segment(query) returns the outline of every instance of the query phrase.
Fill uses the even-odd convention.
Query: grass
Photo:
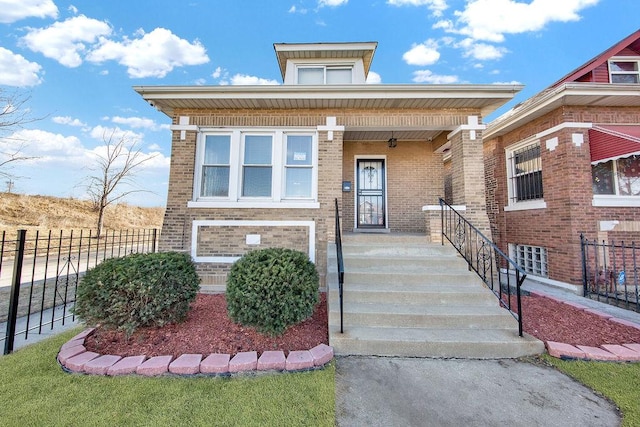
[[[640,426],[640,363],[621,363],[586,361],[565,361],[545,355],[545,360],[561,371],[603,395],[615,403],[623,413],[623,426]]]
[[[65,426],[74,425],[111,426],[116,425],[147,426],[170,425],[207,426],[211,425],[234,426],[289,425],[331,426],[335,424],[335,399],[334,388],[335,368],[333,363],[323,370],[289,374],[250,375],[230,378],[192,377],[169,377],[147,378],[130,376],[124,377],[104,377],[69,374],[62,371],[55,359],[60,346],[79,331],[75,330],[22,349],[13,354],[0,357],[0,395],[5,396],[1,416],[2,426]]]

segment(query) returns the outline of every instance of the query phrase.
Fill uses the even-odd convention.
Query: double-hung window
[[[242,197],[272,197],[272,149],[273,135],[244,135],[243,163],[242,168]]]
[[[640,59],[620,58],[612,58],[609,62],[610,83],[627,83],[636,84],[640,83],[640,69],[639,65]]]
[[[229,193],[230,161],[231,135],[207,135],[204,139],[204,151],[201,174],[200,197],[228,197]]]
[[[318,152],[316,130],[258,129],[217,129],[209,131],[202,131],[198,140],[197,162],[195,170],[193,198],[189,203],[189,207],[219,207],[223,208],[254,207],[319,208],[317,200]]]
[[[537,207],[545,207],[543,197],[542,164],[540,142],[536,141],[525,145],[521,145],[507,150],[509,206],[515,206],[519,204],[524,207],[536,208]]]

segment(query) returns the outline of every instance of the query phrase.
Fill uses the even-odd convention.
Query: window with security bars
[[[509,170],[510,174],[510,203],[514,203],[526,201],[538,200],[543,198],[542,168],[540,144],[539,141],[514,150],[509,153],[508,161],[510,166]]]
[[[547,252],[546,248],[542,247],[528,245],[510,244],[511,256],[517,264],[525,270],[529,274],[544,277],[548,277],[548,273]]]

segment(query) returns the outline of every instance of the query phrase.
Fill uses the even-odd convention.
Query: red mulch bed
[[[261,334],[251,327],[245,327],[234,323],[228,318],[225,295],[212,295],[198,294],[185,322],[167,325],[161,328],[138,328],[127,342],[124,333],[99,328],[84,341],[87,350],[99,353],[125,356],[144,355],[148,357],[164,355],[199,354],[207,355],[212,353],[233,354],[245,351],[256,351],[260,353],[270,350],[283,350],[287,356],[289,351],[310,349],[322,343],[328,344],[328,327],[326,301],[326,294],[321,293],[321,298],[312,317],[297,325],[288,328],[282,336],[272,337]]]
[[[326,295],[321,293],[321,300],[312,317],[300,324],[290,328],[280,337],[269,337],[256,332],[253,328],[237,325],[227,317],[225,295],[208,295],[198,294],[185,323],[168,325],[162,328],[141,328],[127,341],[122,333],[97,328],[94,334],[88,337],[85,344],[88,350],[103,354],[129,356],[143,354],[147,356],[170,355],[176,356],[189,353],[202,354],[221,353],[234,355],[238,352],[249,351],[283,350],[286,354],[293,350],[310,349],[321,343],[328,343]],[[598,316],[540,296],[523,296],[523,330],[543,341],[554,341],[577,345],[599,346],[605,344],[640,343],[640,330],[608,321]]]

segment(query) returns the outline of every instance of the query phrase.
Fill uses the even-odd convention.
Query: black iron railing
[[[340,332],[343,333],[343,296],[344,274],[344,267],[342,247],[341,234],[341,230],[339,212],[338,201],[336,197],[335,202],[335,232],[336,248],[337,258],[338,280],[339,301],[340,315]]]
[[[627,244],[623,241],[617,243],[613,240],[609,243],[586,239],[581,233],[582,272],[584,296],[624,308],[640,312],[640,267],[639,263],[640,250],[634,242]]]
[[[501,306],[507,309],[518,322],[519,336],[523,336],[521,296],[521,286],[526,277],[526,272],[505,254],[501,250],[473,225],[442,199],[440,199],[443,243],[445,238],[451,243],[466,261],[470,270],[474,271],[499,300]]]
[[[70,320],[74,321],[74,316],[71,312],[76,296],[77,284],[86,271],[108,258],[118,257],[133,253],[156,251],[158,234],[156,230],[128,230],[103,232],[99,239],[92,231],[48,232],[19,230],[10,234],[6,231],[2,232],[0,243],[0,325],[6,323],[6,335],[0,335],[0,343],[4,343],[4,355],[13,352],[15,338],[22,336],[26,340],[30,334],[43,334],[43,328],[63,325]]]

